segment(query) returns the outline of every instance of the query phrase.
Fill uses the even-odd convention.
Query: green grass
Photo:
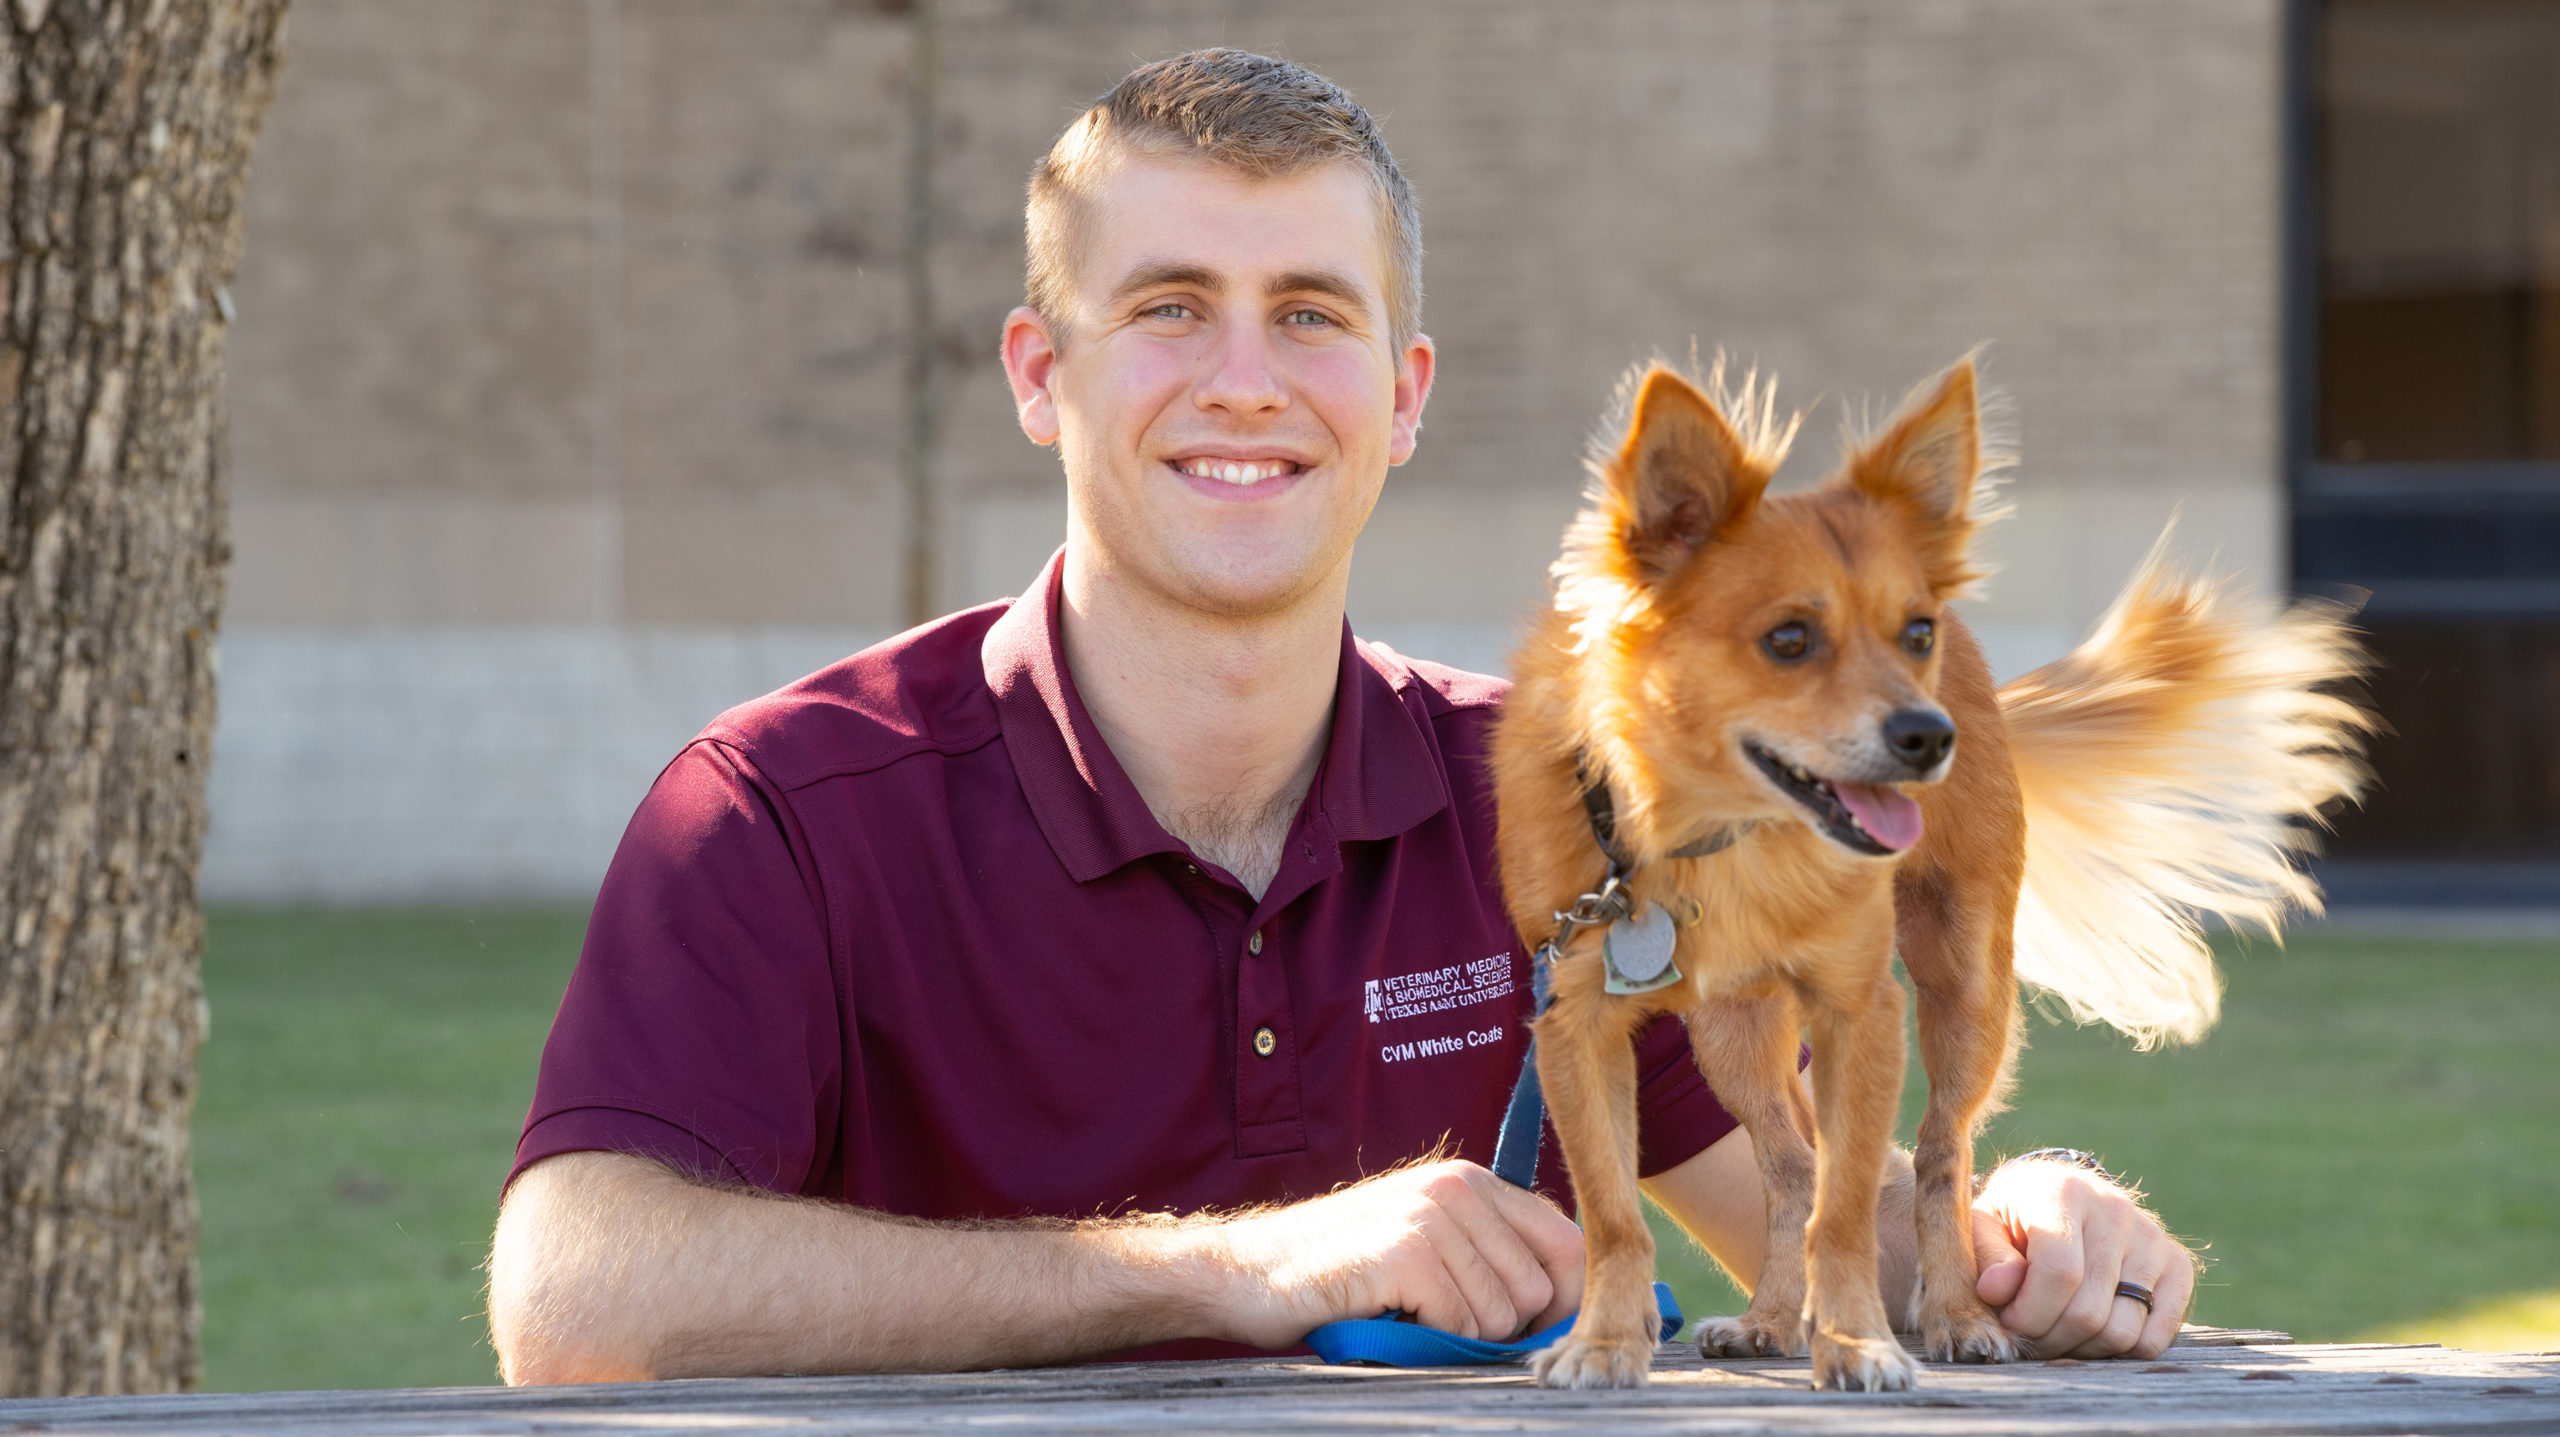
[[[2373,1335],[2560,1347],[2560,945],[2392,942],[2313,937],[2227,956],[2230,989],[2223,1026],[2199,1049],[2137,1055],[2110,1035],[2036,1024],[2016,1108],[1993,1125],[1985,1155],[2057,1142],[2091,1149],[2144,1183],[2179,1230],[2212,1246],[2199,1321],[2284,1328],[2311,1340]],[[575,953],[581,918],[561,912],[285,913],[224,911],[213,915],[205,971],[213,1015],[196,1125],[209,1390],[458,1384],[492,1381],[478,1266],[543,1037]],[[1664,1244],[1664,1268],[1692,1313],[1738,1310],[1740,1300],[1682,1239]]]
[[[2013,1109],[1990,1123],[1982,1157],[2054,1144],[2088,1149],[2144,1185],[2165,1221],[2209,1252],[2193,1318],[2218,1325],[2279,1328],[2306,1340],[2451,1340],[2560,1348],[2560,1103],[2560,945],[2386,940],[2317,935],[2223,952],[2229,982],[2223,1022],[2199,1047],[2138,1054],[2115,1033],[2033,1021]],[[1738,1311],[1733,1287],[1683,1238],[1663,1242],[1663,1267],[1692,1313]],[[1903,1140],[1908,1142],[1925,1088],[1915,1059],[1904,1107]]]
[[[207,1390],[488,1384],[496,1371],[483,1320],[483,1263],[498,1193],[528,1101],[541,1044],[576,955],[583,916],[559,912],[349,913],[214,913],[204,967],[213,1027],[203,1054],[195,1129]]]

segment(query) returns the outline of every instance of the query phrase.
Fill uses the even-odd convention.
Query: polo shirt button
[[[1253,1047],[1257,1055],[1267,1058],[1275,1052],[1277,1047],[1276,1036],[1269,1026],[1258,1027],[1253,1036]]]
[[[1263,948],[1263,936],[1260,930],[1255,930],[1250,935],[1246,946],[1248,954],[1259,955]]]

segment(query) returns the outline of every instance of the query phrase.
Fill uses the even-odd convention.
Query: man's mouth
[[[1822,779],[1799,764],[1789,762],[1759,744],[1745,742],[1745,752],[1784,791],[1806,809],[1818,828],[1833,840],[1855,852],[1872,856],[1891,856],[1911,848],[1922,837],[1923,819],[1917,802],[1894,787]]]
[[[1171,467],[1187,475],[1240,487],[1249,486],[1269,479],[1294,475],[1303,471],[1304,466],[1287,459],[1232,460],[1205,456],[1195,456],[1171,461]]]

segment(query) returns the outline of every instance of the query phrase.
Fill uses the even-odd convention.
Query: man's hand
[[[2068,1162],[2031,1160],[2005,1164],[1992,1172],[1972,1207],[1979,1296],[2000,1312],[2003,1325],[2029,1341],[2043,1358],[2155,1357],[2175,1340],[2193,1291],[2196,1261],[2129,1193],[2098,1175]],[[2151,1308],[2115,1292],[2118,1282],[2130,1282],[2153,1292]]]
[[[1581,1230],[1545,1200],[1503,1181],[1473,1162],[1443,1161],[1396,1170],[1323,1198],[1223,1222],[1217,1240],[1235,1281],[1227,1309],[1234,1339],[1271,1349],[1291,1345],[1323,1322],[1406,1310],[1431,1327],[1499,1342],[1559,1320],[1579,1308],[1585,1252]]]

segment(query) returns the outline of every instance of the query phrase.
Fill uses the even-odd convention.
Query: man
[[[1482,1169],[1525,1042],[1527,958],[1495,895],[1484,743],[1502,686],[1351,641],[1343,616],[1352,545],[1387,475],[1412,453],[1435,362],[1419,326],[1419,228],[1413,199],[1366,113],[1319,76],[1257,56],[1209,50],[1139,69],[1062,135],[1031,184],[1029,304],[1008,317],[1002,349],[1026,435],[1059,451],[1071,499],[1068,543],[1021,599],[939,620],[720,718],[660,776],[615,859],[548,1051],[492,1249],[490,1318],[510,1381],[1041,1364],[1170,1343],[1285,1348],[1321,1322],[1400,1309],[1457,1332],[1502,1337],[1576,1308],[1580,1233],[1557,1208]],[[2171,1338],[2191,1287],[2190,1259],[2121,1189],[2076,1165],[2042,1160],[1997,1169],[1977,1205],[1983,1295],[2046,1354],[2153,1354]],[[1646,1187],[1743,1282],[1756,1278],[1766,1218],[1749,1142],[1703,1088],[1676,1024],[1643,1038]],[[1912,1283],[1906,1164],[1886,1213],[1887,1292]],[[2114,1295],[2120,1279],[2156,1290],[2151,1307]]]

